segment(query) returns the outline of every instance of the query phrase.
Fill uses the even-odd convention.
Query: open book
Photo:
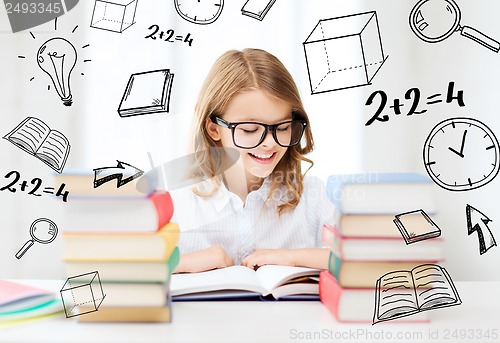
[[[253,297],[258,297],[271,300],[282,298],[319,299],[319,290],[318,283],[320,270],[309,268],[273,265],[260,266],[256,271],[244,266],[235,266],[198,273],[172,274],[170,289],[173,300],[196,300]]]
[[[63,134],[55,130],[51,130],[42,120],[32,117],[27,117],[15,128],[4,137],[6,139],[28,153],[36,157],[48,165],[57,172],[61,173],[68,157],[70,146],[69,142]]]
[[[417,313],[422,311],[462,304],[452,280],[446,270],[440,266],[435,264],[424,264],[414,268],[410,271],[396,271],[385,274],[377,280],[375,295],[375,307],[373,323],[395,319]]]

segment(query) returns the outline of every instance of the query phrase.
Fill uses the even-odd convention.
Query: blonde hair
[[[192,189],[200,196],[210,196],[220,187],[222,168],[225,164],[221,155],[224,149],[215,149],[211,147],[221,147],[221,143],[212,139],[205,128],[210,115],[223,115],[232,98],[240,92],[251,90],[260,90],[291,105],[293,113],[293,119],[301,119],[307,121],[304,133],[304,141],[295,146],[288,148],[285,154],[270,175],[271,185],[267,201],[278,188],[281,182],[290,192],[286,202],[278,206],[279,215],[296,207],[303,191],[303,176],[301,166],[301,161],[306,161],[313,165],[313,161],[303,156],[312,151],[314,144],[308,117],[305,111],[296,85],[291,75],[282,63],[273,55],[263,50],[257,49],[245,49],[241,51],[233,50],[228,51],[218,58],[209,72],[200,92],[195,109],[196,121],[194,140],[195,160],[194,171],[199,178],[215,177],[215,186],[211,192],[202,194],[199,190]]]

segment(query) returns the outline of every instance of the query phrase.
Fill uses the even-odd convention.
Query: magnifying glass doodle
[[[39,218],[32,223],[30,227],[30,235],[33,239],[28,240],[19,251],[15,255],[17,259],[20,259],[26,252],[34,243],[35,241],[39,243],[46,244],[50,243],[56,238],[58,231],[56,224],[52,221],[48,219],[44,218]]]
[[[430,43],[440,42],[449,37],[455,32],[459,32],[464,36],[478,43],[495,52],[499,52],[500,48],[500,43],[477,30],[468,26],[460,26],[461,13],[460,9],[456,3],[452,0],[420,0],[414,7],[411,12],[409,18],[410,27],[417,36],[424,41]]]

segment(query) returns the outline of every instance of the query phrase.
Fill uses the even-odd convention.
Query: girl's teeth
[[[267,159],[273,156],[273,153],[272,153],[268,155],[264,155],[250,154],[258,158],[263,159]]]

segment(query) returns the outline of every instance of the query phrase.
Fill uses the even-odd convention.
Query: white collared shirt
[[[323,182],[318,177],[306,176],[304,180],[304,190],[300,200],[296,207],[292,210],[279,215],[276,207],[286,200],[287,190],[285,186],[281,185],[271,198],[264,204],[270,189],[270,180],[266,179],[260,188],[249,193],[244,204],[238,196],[229,191],[223,183],[213,196],[206,198],[198,196],[188,187],[170,192],[174,203],[174,215],[171,221],[178,222],[181,232],[179,247],[181,253],[187,253],[207,248],[214,245],[220,245],[233,260],[235,264],[240,264],[241,260],[249,254],[258,249],[269,249],[312,248],[321,246],[321,226],[326,223],[333,226],[335,207],[328,199]]]

